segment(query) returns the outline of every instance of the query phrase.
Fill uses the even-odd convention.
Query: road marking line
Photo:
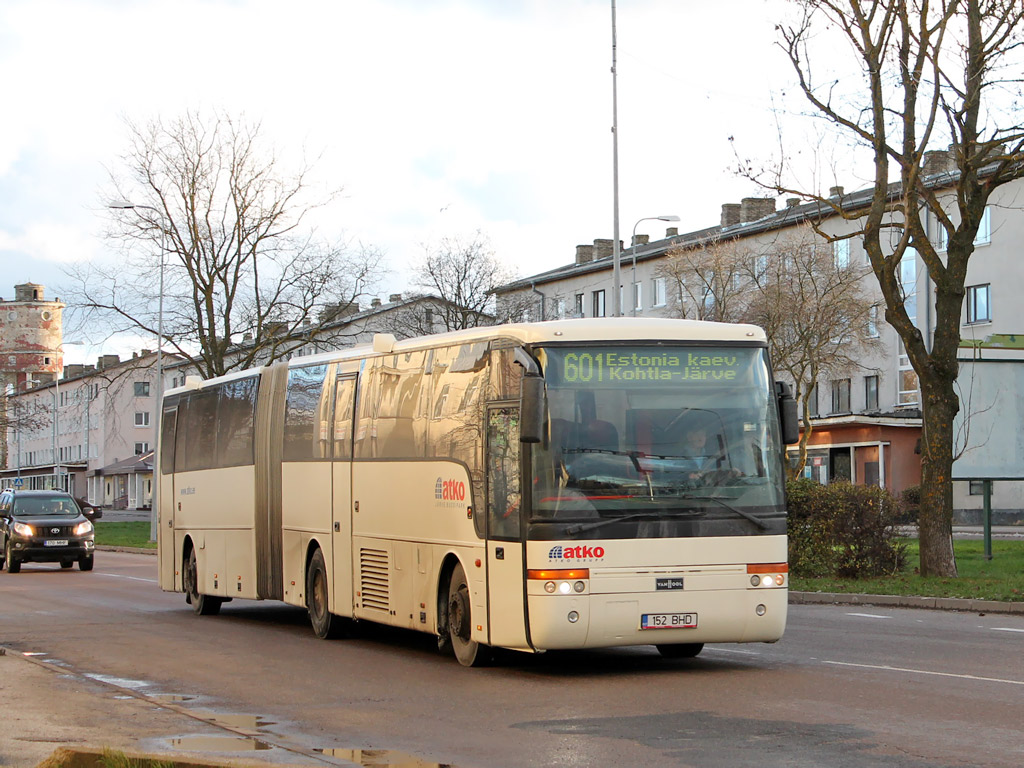
[[[863,613],[848,613],[847,615],[851,616],[868,618],[883,619],[888,619],[892,616]]]
[[[992,631],[1000,631],[1015,632],[1024,633],[1024,629],[1020,628],[1012,628],[994,627]]]
[[[119,574],[105,573],[100,573],[95,575],[112,578],[141,581],[147,583],[157,583],[157,580],[137,577],[127,576]]]
[[[924,675],[945,677],[986,682],[994,682],[1024,686],[1024,681],[986,677],[964,674],[960,674],[896,667],[884,665],[873,665],[824,660],[822,663],[839,666],[899,672]]]
[[[745,650],[734,649],[718,648],[708,648],[706,652],[715,652],[748,655],[761,655],[760,652]]]

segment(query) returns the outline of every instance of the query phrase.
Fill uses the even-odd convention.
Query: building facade
[[[873,338],[871,347],[850,370],[818,380],[817,387],[806,394],[812,426],[805,476],[824,482],[839,479],[880,485],[897,493],[920,483],[920,398],[916,377],[895,330],[884,321],[884,303],[857,232],[859,223],[837,216],[828,204],[790,199],[780,208],[774,198],[748,198],[737,204],[723,204],[720,223],[682,234],[674,227],[654,242],[642,237],[620,249],[620,303],[623,315],[701,318],[706,308],[723,298],[714,294],[733,285],[733,280],[709,281],[704,293],[683,287],[667,273],[666,266],[675,253],[704,251],[722,243],[741,244],[753,261],[777,251],[781,237],[813,224],[821,247],[828,249],[836,265],[862,265],[863,288],[873,312],[862,333]],[[1024,288],[1024,271],[1019,264],[1019,243],[1024,241],[1024,180],[999,187],[992,195],[969,267],[961,330],[965,345],[999,334],[1019,334],[1024,327],[1024,310],[1017,299]],[[573,263],[502,286],[497,292],[499,301],[533,295],[531,311],[533,320],[612,315],[613,240],[595,240],[592,244],[578,246]],[[901,263],[900,274],[907,308],[927,340],[933,333],[934,304],[924,262],[911,250]],[[1019,518],[1024,502],[1022,483],[1002,481],[993,485],[994,517]],[[954,483],[954,505],[960,517],[975,517],[982,503],[975,483]],[[830,196],[847,210],[859,210],[870,198],[871,190],[848,193],[836,186]],[[939,252],[944,249],[937,222],[930,222]],[[947,167],[940,163],[932,170],[939,186]],[[949,211],[956,209],[951,191]]]

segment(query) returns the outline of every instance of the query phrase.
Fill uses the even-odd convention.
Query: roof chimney
[[[375,308],[380,307],[382,303],[380,298],[373,298],[371,301],[371,308]]]
[[[648,244],[650,239],[648,234],[639,234],[634,237],[632,245],[634,248],[640,245],[644,245]]]
[[[799,197],[790,197],[792,198],[787,198],[786,203],[786,208],[792,208],[796,207],[800,204],[801,200]]]
[[[721,206],[721,227],[728,227],[740,223],[740,212],[741,206],[738,204],[728,203]]]
[[[829,197],[841,197],[844,193],[844,186],[834,186],[829,188]]]
[[[669,238],[678,236],[678,227],[670,227],[666,229],[666,233],[664,237]]]
[[[951,171],[955,169],[954,159],[951,152],[941,150],[925,152],[923,162],[922,172],[924,176],[929,176]]]
[[[595,261],[606,258],[610,258],[613,254],[613,239],[595,239],[593,246],[593,257]]]
[[[594,245],[576,245],[576,254],[575,263],[580,264],[587,263],[593,260],[594,256]]]
[[[741,199],[740,212],[740,219],[743,223],[755,221],[775,213],[776,209],[776,204],[775,199],[771,197],[759,198],[750,197]]]
[[[398,302],[402,300],[402,294],[400,293],[389,294],[389,302],[393,303]]]

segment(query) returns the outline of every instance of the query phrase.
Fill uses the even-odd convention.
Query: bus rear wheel
[[[691,658],[696,657],[702,650],[705,644],[701,643],[687,643],[683,644],[663,644],[655,645],[658,651],[664,658]]]
[[[306,595],[307,607],[314,634],[321,639],[332,639],[343,636],[342,623],[343,619],[329,612],[329,590],[326,566],[322,551],[317,549],[311,559],[307,573],[306,584]]]
[[[219,597],[201,594],[199,590],[197,564],[194,548],[190,548],[183,569],[184,588],[186,593],[186,600],[192,607],[195,614],[200,615],[214,615],[219,612],[223,599]]]
[[[459,564],[454,568],[449,585],[447,616],[447,630],[453,652],[460,664],[468,667],[485,666],[490,660],[490,649],[471,639],[472,627],[471,601],[467,581],[463,567]]]

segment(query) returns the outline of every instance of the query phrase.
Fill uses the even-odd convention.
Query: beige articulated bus
[[[622,317],[495,326],[406,340],[379,334],[370,345],[301,358],[168,390],[163,401],[158,463],[160,586],[185,593],[195,613],[214,614],[230,598],[279,600],[307,608],[317,636],[338,636],[352,620],[367,620],[431,633],[465,665],[484,664],[494,646],[528,652],[650,644],[667,656],[695,656],[707,642],[776,642],[785,630],[788,578],[782,441],[795,441],[797,411],[786,386],[773,382],[763,330],[752,326]]]

